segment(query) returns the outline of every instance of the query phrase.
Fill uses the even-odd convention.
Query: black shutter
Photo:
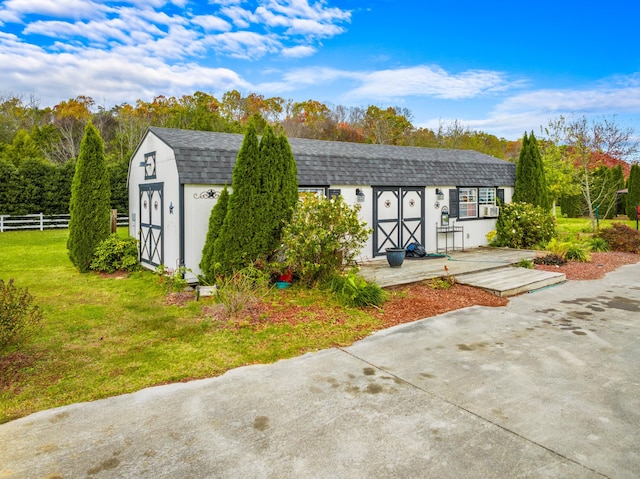
[[[459,196],[458,189],[449,189],[449,217],[453,218],[457,218],[459,215]]]
[[[504,205],[505,197],[505,190],[503,189],[497,189],[498,206],[500,206]]]

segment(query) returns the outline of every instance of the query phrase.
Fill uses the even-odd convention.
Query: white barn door
[[[424,187],[374,187],[374,231],[373,235],[374,249],[374,256],[385,254],[386,248],[397,247],[404,247],[411,243],[416,242],[424,245],[425,231],[425,220]]]
[[[139,186],[140,224],[140,261],[154,267],[164,264],[163,245],[163,183],[154,183],[152,184],[144,184]]]

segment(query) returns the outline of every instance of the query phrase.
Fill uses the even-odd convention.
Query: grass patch
[[[594,233],[591,228],[591,222],[589,218],[567,218],[557,217],[557,229],[558,237],[563,241],[581,241],[592,237]],[[615,223],[623,223],[633,229],[636,229],[636,222],[631,220],[623,221],[615,219],[601,219],[599,222],[599,229],[611,227]]]
[[[239,321],[228,323],[217,321],[206,311],[212,304],[210,298],[181,304],[167,304],[165,289],[152,271],[142,271],[120,276],[105,276],[94,273],[79,274],[68,259],[66,250],[67,230],[7,232],[0,234],[0,277],[6,281],[14,277],[16,286],[27,287],[44,313],[44,327],[25,345],[0,351],[0,424],[43,409],[131,392],[153,385],[219,375],[232,368],[253,363],[266,363],[337,345],[346,345],[369,334],[380,327],[380,320],[363,310],[342,308],[329,291],[289,289],[271,291],[265,300],[274,308],[296,306],[305,310],[298,319],[282,323]]]

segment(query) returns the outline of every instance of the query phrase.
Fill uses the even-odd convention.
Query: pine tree
[[[626,213],[630,220],[637,220],[637,206],[640,205],[640,166],[634,163],[631,167],[630,173],[627,184],[628,192],[626,196]]]
[[[543,208],[546,212],[550,207],[550,202],[545,177],[543,164],[537,141],[532,131],[529,137],[525,132],[522,142],[522,146],[516,168],[516,178],[513,199],[514,202],[525,202]]]
[[[211,212],[209,220],[207,236],[203,250],[200,266],[204,277],[208,283],[213,283],[215,274],[214,250],[215,242],[219,235],[227,212],[230,195],[226,184],[218,198],[218,199]]]
[[[71,188],[69,231],[67,246],[70,259],[80,272],[88,271],[96,246],[110,234],[110,185],[104,150],[104,143],[98,131],[92,123],[88,122],[85,128]]]

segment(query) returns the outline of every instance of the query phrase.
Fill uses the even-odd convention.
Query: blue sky
[[[562,0],[530,2],[501,1],[359,0],[142,0],[120,1],[76,0],[1,0],[0,5],[0,99],[16,95],[48,106],[84,94],[106,109],[125,102],[150,101],[157,95],[179,96],[200,90],[219,97],[231,89],[298,101],[313,99],[335,106],[398,106],[410,109],[413,125],[433,128],[457,119],[465,126],[514,140],[526,131],[540,132],[540,126],[559,116],[586,115],[595,119],[616,115],[619,124],[632,127],[640,136],[640,2],[625,0],[579,2]]]

